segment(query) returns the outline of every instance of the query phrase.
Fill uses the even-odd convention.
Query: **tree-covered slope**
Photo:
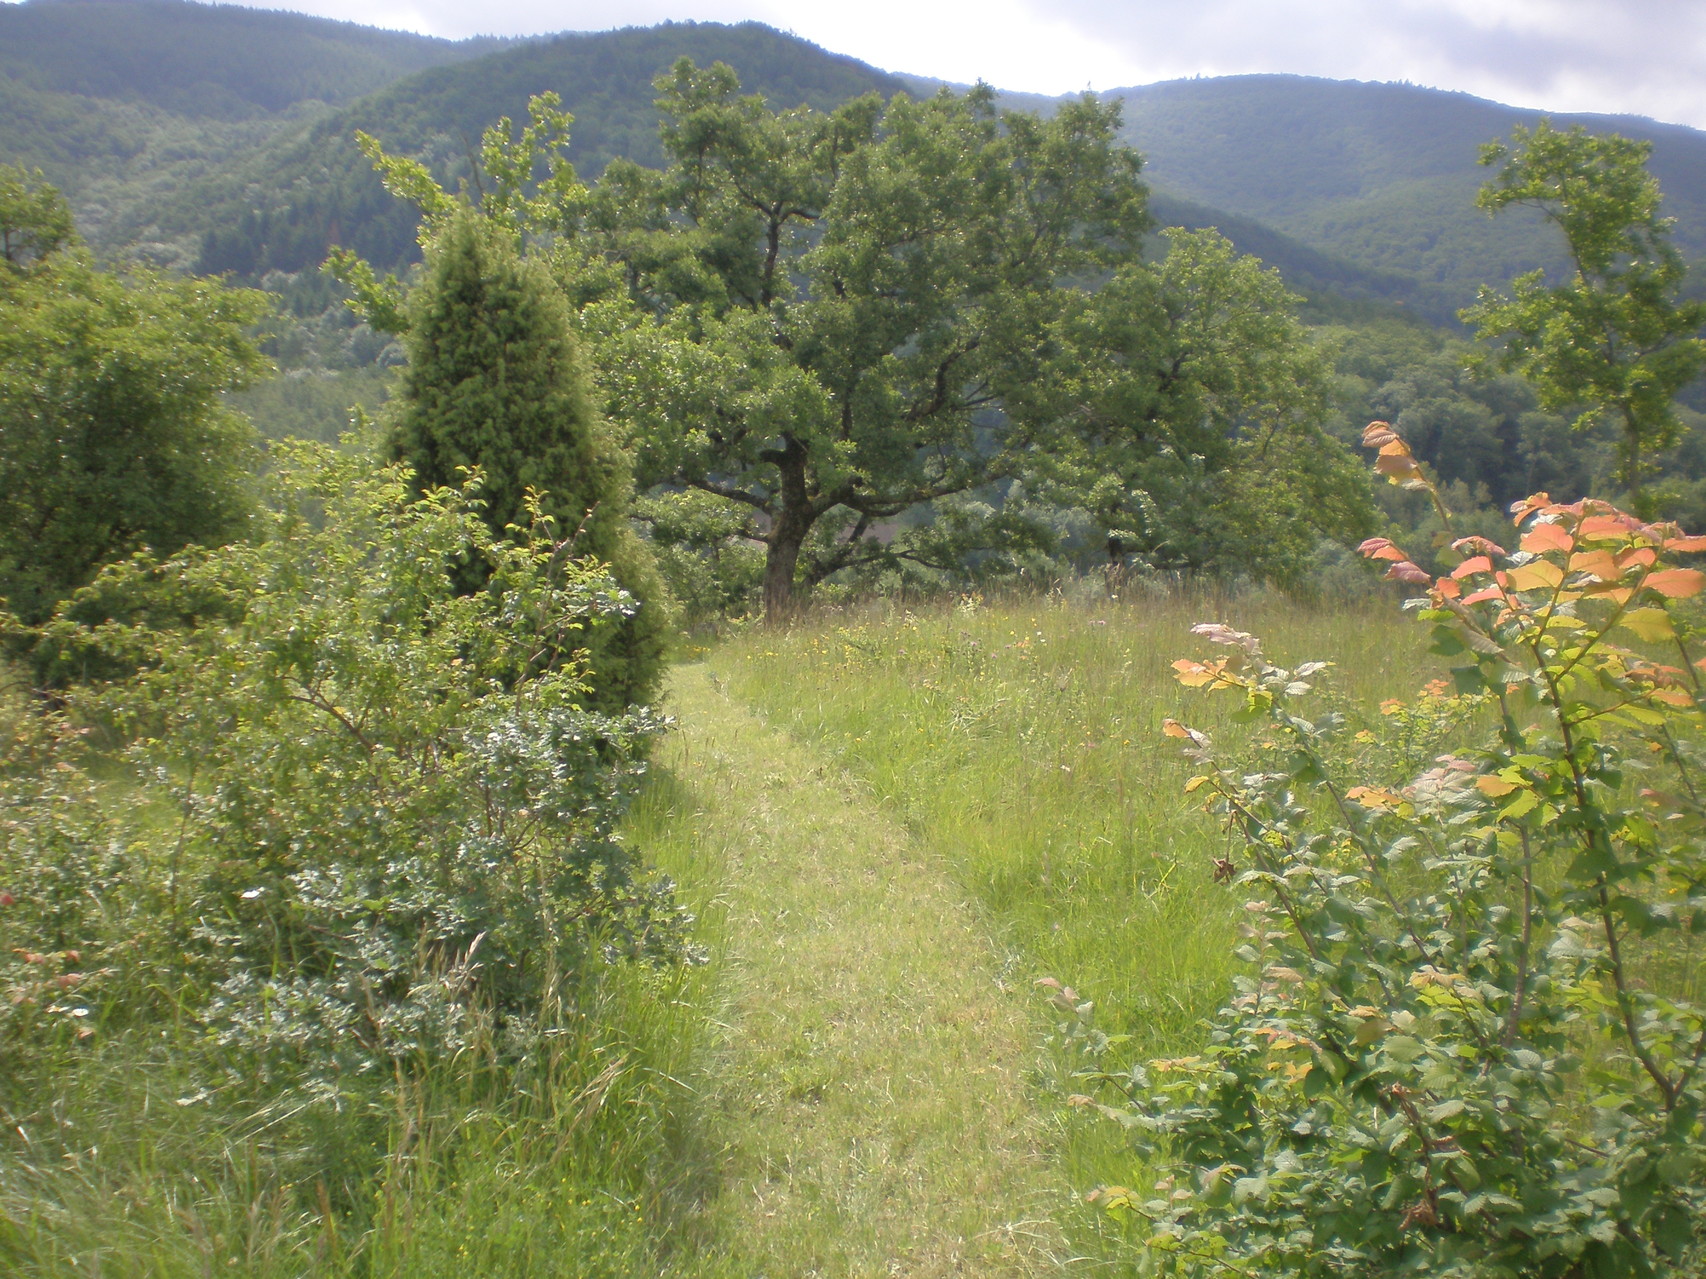
[[[159,229],[159,213],[182,189],[326,111],[426,67],[476,57],[515,42],[489,39],[452,42],[295,14],[170,0],[26,0],[24,4],[0,5],[0,162],[39,169],[74,202],[82,231],[98,248],[138,253],[170,266],[191,265],[197,237]]]
[[[414,211],[389,198],[352,141],[357,129],[375,135],[390,151],[423,156],[442,177],[465,177],[482,130],[501,116],[524,119],[529,97],[552,90],[575,117],[571,155],[584,174],[596,174],[616,155],[661,164],[653,79],[683,55],[704,66],[721,60],[737,70],[745,88],[781,105],[826,108],[871,91],[889,95],[904,87],[895,77],[754,22],[735,26],[685,23],[590,34],[567,34],[411,75],[261,150],[237,170],[220,173],[186,191],[164,216],[179,231],[206,226],[199,265],[202,270],[252,276],[274,269],[294,271],[317,264],[331,244],[345,244],[378,263],[396,264],[415,257]]]
[[[289,13],[175,0],[28,0],[21,4],[0,6],[0,77],[9,87],[155,106],[186,116],[238,119],[282,111],[303,100],[339,103],[370,93],[406,74],[439,64],[477,56],[509,42],[491,39],[456,42]]]
[[[1467,300],[1476,285],[1559,260],[1559,246],[1534,217],[1517,210],[1492,220],[1474,208],[1474,194],[1487,175],[1477,162],[1479,145],[1541,119],[1542,113],[1411,85],[1359,83],[1273,74],[1176,81],[1116,91],[1125,103],[1126,138],[1147,156],[1146,172],[1159,189],[1268,225],[1321,251],[1378,271],[1401,273],[1454,299]],[[1654,143],[1652,168],[1664,188],[1679,247],[1690,256],[1706,255],[1706,133],[1634,117],[1554,115],[1559,127],[1577,123]]]

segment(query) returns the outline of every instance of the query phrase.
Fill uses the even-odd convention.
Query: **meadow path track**
[[[1044,1156],[1022,1075],[1036,1053],[1027,976],[1001,981],[997,957],[946,867],[820,749],[779,731],[732,699],[703,665],[676,670],[669,709],[679,722],[659,754],[693,838],[716,838],[723,875],[717,910],[724,920],[717,957],[721,1032],[704,1101],[721,1174],[690,1232],[716,1254],[715,1274],[757,1279],[978,1276],[998,1279],[1060,1273],[1063,1244],[1049,1217],[1063,1193]]]

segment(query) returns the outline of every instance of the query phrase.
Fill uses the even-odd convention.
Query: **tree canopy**
[[[0,595],[26,622],[44,619],[58,600],[89,580],[99,566],[145,546],[167,554],[191,542],[219,541],[241,532],[247,518],[255,457],[252,428],[222,404],[222,392],[240,387],[265,366],[245,332],[264,312],[264,298],[211,281],[178,279],[135,268],[121,275],[99,269],[77,240],[64,202],[36,176],[0,167],[0,382]]]
[[[765,613],[785,615],[797,593],[846,568],[909,562],[958,569],[968,548],[1037,543],[1032,496],[1090,510],[1111,543],[1154,564],[1283,576],[1298,569],[1323,535],[1361,533],[1370,513],[1366,482],[1320,425],[1328,415],[1327,373],[1276,276],[1211,232],[1180,233],[1160,266],[1142,257],[1148,217],[1137,155],[1117,142],[1118,109],[1085,96],[1046,119],[997,109],[987,88],[924,99],[863,97],[831,111],[773,109],[721,65],[703,70],[684,58],[658,84],[666,169],[615,161],[589,189],[565,160],[570,119],[546,96],[517,137],[503,120],[484,137],[478,207],[489,225],[551,266],[595,358],[605,408],[634,452],[650,521],[686,546],[702,528],[762,546]],[[422,162],[386,154],[369,138],[363,142],[390,189],[420,207],[429,240],[460,207]],[[346,253],[335,264],[376,323],[408,327],[403,289]]]
[[[1107,542],[1110,568],[1132,554],[1159,568],[1241,572],[1282,579],[1302,572],[1322,537],[1348,538],[1367,532],[1373,514],[1368,485],[1354,457],[1322,429],[1330,401],[1330,363],[1294,316],[1295,300],[1274,272],[1237,253],[1217,231],[1166,230],[1168,250],[1161,263],[1129,262],[1098,292],[1083,295],[1056,348],[1063,363],[1046,376],[1040,398],[1053,398],[1070,421],[1054,457],[1041,464],[1043,491],[1088,511]]]
[[[1516,278],[1509,297],[1483,287],[1478,303],[1462,314],[1485,338],[1503,340],[1496,362],[1531,378],[1544,408],[1574,411],[1579,430],[1610,418],[1622,433],[1619,475],[1638,505],[1649,452],[1675,443],[1679,429],[1673,398],[1706,367],[1706,345],[1697,334],[1706,322],[1706,304],[1680,298],[1685,266],[1670,239],[1671,223],[1660,215],[1661,190],[1646,167],[1651,145],[1614,135],[1594,135],[1579,126],[1560,132],[1544,121],[1532,129],[1516,128],[1511,143],[1495,142],[1483,148],[1482,164],[1502,166],[1477,199],[1491,213],[1519,204],[1539,208],[1563,233],[1573,267],[1568,279],[1552,285],[1539,269]]]
[[[634,599],[633,612],[593,637],[592,699],[611,711],[652,699],[661,675],[666,617],[665,594],[649,553],[628,524],[632,482],[628,461],[608,438],[588,395],[565,304],[541,267],[518,257],[509,238],[465,206],[457,208],[431,243],[426,278],[411,298],[404,341],[409,356],[391,423],[391,450],[411,467],[415,492],[459,486],[477,467],[484,520],[499,539],[543,516],[575,554],[604,562]]]
[[[1116,142],[1117,110],[1088,98],[1065,105],[1051,120],[995,109],[992,92],[857,100],[831,112],[770,110],[759,97],[741,96],[733,71],[681,62],[659,82],[667,170],[613,164],[587,201],[579,239],[565,244],[565,275],[590,301],[585,322],[605,340],[613,410],[630,425],[644,479],[711,495],[745,512],[743,534],[764,544],[766,613],[785,613],[796,591],[850,565],[909,553],[892,522],[913,508],[1014,474],[1049,423],[1030,391],[1047,364],[1046,336],[1070,304],[1066,284],[1089,281],[1135,255],[1147,223],[1136,155]]]

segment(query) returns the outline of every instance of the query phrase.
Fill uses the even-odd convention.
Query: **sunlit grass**
[[[990,924],[1028,976],[1054,975],[1099,1001],[1109,1028],[1137,1036],[1137,1052],[1178,1047],[1226,990],[1232,935],[1228,893],[1211,881],[1223,838],[1182,787],[1192,770],[1161,727],[1175,717],[1211,733],[1242,732],[1228,720],[1234,703],[1191,695],[1176,683],[1171,661],[1207,650],[1188,630],[1195,620],[1220,620],[1263,636],[1270,653],[1288,660],[1332,660],[1327,701],[1371,718],[1384,698],[1409,694],[1433,673],[1415,626],[1391,607],[1312,613],[1284,600],[1162,600],[1093,609],[1057,602],[968,606],[895,614],[831,615],[785,632],[757,632],[712,656],[712,669],[775,722],[832,749],[952,863],[986,910]]]
[[[625,967],[588,986],[584,1003],[544,1051],[520,1065],[498,1058],[495,1042],[394,1080],[352,1085],[340,1107],[268,1103],[260,1081],[221,1084],[187,1065],[209,1061],[168,1027],[37,1063],[58,1078],[10,1079],[0,1101],[9,1130],[0,1157],[0,1271],[8,1275],[243,1276],[526,1276],[561,1273],[616,1278],[651,1271],[668,1233],[670,1188],[690,1164],[680,1084],[699,1054],[700,1020],[687,990],[694,975]]]
[[[710,669],[775,724],[827,748],[947,862],[979,906],[1015,986],[1051,975],[1095,1002],[1099,1027],[1131,1038],[1118,1050],[1125,1060],[1189,1052],[1230,987],[1242,895],[1214,880],[1214,861],[1225,853],[1224,835],[1182,789],[1193,769],[1161,727],[1171,717],[1237,742],[1247,731],[1230,720],[1237,703],[1182,690],[1170,663],[1208,650],[1188,629],[1197,621],[1221,621],[1262,636],[1269,653],[1284,661],[1329,660],[1321,701],[1356,722],[1377,720],[1382,700],[1410,696],[1439,670],[1425,654],[1425,632],[1391,603],[1316,610],[1280,598],[1161,598],[1090,606],[1049,599],[823,613],[786,631],[755,631],[710,655]],[[1132,1172],[1117,1134],[1074,1117],[1059,1117],[1067,1173],[1082,1187]],[[1055,1077],[1037,1096],[1040,1107],[1059,1106],[1065,1081]],[[1052,1018],[1039,993],[1035,1002],[1040,1033]]]

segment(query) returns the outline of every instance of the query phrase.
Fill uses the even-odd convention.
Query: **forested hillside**
[[[1474,193],[1486,175],[1476,162],[1480,145],[1540,119],[1540,113],[1412,85],[1331,81],[1292,76],[1264,75],[1176,81],[1115,91],[1125,106],[1125,138],[1146,156],[1148,176],[1158,189],[1267,225],[1315,249],[1372,270],[1410,278],[1418,299],[1431,297],[1455,307],[1467,304],[1479,283],[1505,280],[1540,263],[1556,267],[1563,259],[1536,216],[1513,213],[1492,221],[1474,207]],[[1559,116],[1553,121],[1563,128],[1575,123],[1653,143],[1652,171],[1663,186],[1679,249],[1689,258],[1706,255],[1706,134],[1635,117]]]
[[[457,42],[283,12],[191,3],[186,0],[30,0],[0,9],[0,72],[13,87],[151,105],[187,115],[236,119],[280,111],[306,98],[335,104],[361,96],[413,71],[485,53],[512,41],[488,38]]]
[[[570,155],[579,170],[592,177],[617,155],[648,165],[661,162],[652,79],[683,55],[705,66],[720,60],[738,68],[748,88],[785,107],[806,104],[823,110],[873,90],[887,97],[901,89],[900,80],[754,22],[735,26],[685,23],[592,34],[569,34],[412,75],[313,124],[255,155],[236,171],[216,173],[186,191],[165,216],[175,229],[207,226],[198,269],[248,276],[271,270],[298,271],[317,264],[331,244],[345,244],[374,261],[395,266],[415,256],[414,214],[389,197],[352,140],[357,129],[372,134],[390,149],[425,157],[440,177],[465,178],[481,131],[499,117],[523,118],[531,95],[555,91],[575,118]]]
[[[232,164],[279,133],[418,70],[482,55],[514,42],[490,38],[455,42],[287,13],[168,0],[30,0],[0,7],[0,161],[40,169],[76,204],[82,229],[98,247],[132,249],[173,266],[189,265],[194,253],[159,230],[157,211],[197,177]]]
[[[376,262],[403,262],[415,253],[409,215],[385,194],[351,142],[357,128],[372,133],[393,150],[426,156],[440,177],[463,177],[478,133],[499,115],[523,115],[529,95],[552,89],[575,116],[573,161],[590,177],[616,156],[658,163],[652,78],[676,57],[727,62],[776,105],[826,107],[866,92],[930,94],[939,82],[889,74],[763,26],[683,23],[519,42],[445,41],[290,14],[163,0],[32,0],[0,9],[0,161],[38,167],[73,200],[82,230],[99,249],[136,251],[165,264],[248,277],[315,266],[329,244],[345,243]],[[1126,140],[1144,154],[1158,224],[1221,228],[1240,248],[1279,268],[1293,286],[1309,294],[1396,304],[1429,322],[1451,325],[1478,285],[1562,260],[1537,216],[1518,209],[1495,221],[1474,210],[1478,147],[1538,113],[1420,87],[1267,75],[1209,78],[1121,89]],[[1579,118],[1582,123],[1654,142],[1653,162],[1685,257],[1706,256],[1706,136],[1634,117]],[[1004,103],[1048,112],[1056,100],[1011,93]]]

